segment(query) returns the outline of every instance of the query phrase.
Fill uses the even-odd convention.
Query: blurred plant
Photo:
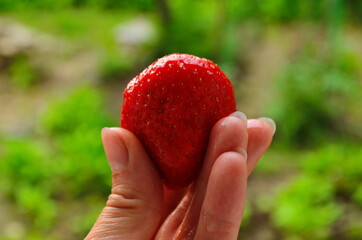
[[[352,0],[295,0],[292,5],[289,0],[265,0],[261,1],[237,0],[228,0],[227,3],[234,8],[232,15],[241,20],[251,20],[279,22],[288,22],[298,20],[325,20],[330,10],[330,6],[334,4],[334,1],[338,1],[337,5],[340,5],[343,11],[347,13],[350,18],[355,21],[361,21],[362,4],[360,1]],[[159,6],[164,4],[161,2],[167,2],[172,6],[174,1],[160,0],[124,0],[120,1],[104,0],[35,0],[31,1],[25,0],[2,0],[0,3],[0,11],[28,10],[39,9],[55,11],[73,8],[77,9],[84,8],[93,8],[103,10],[122,10],[148,12],[154,11]],[[216,2],[196,1],[184,0],[185,5],[181,6],[177,3],[176,4],[181,12],[186,8],[198,5],[204,5],[203,9],[209,9],[209,4],[213,4]],[[189,13],[188,18],[194,15]]]
[[[348,11],[348,15],[356,22],[362,22],[362,1],[354,0],[347,0],[346,3]]]
[[[333,185],[329,184],[325,179],[314,176],[304,176],[302,175],[294,180],[284,191],[279,194],[276,200],[275,210],[272,213],[272,220],[276,226],[282,229],[288,235],[304,236],[302,239],[328,239],[330,232],[330,227],[342,213],[342,208],[337,203],[333,202]]]
[[[44,128],[39,135],[27,138],[13,139],[7,138],[3,139],[0,167],[0,189],[5,192],[7,198],[14,201],[17,210],[27,221],[31,230],[27,234],[27,238],[31,239],[32,234],[39,233],[42,237],[66,213],[63,209],[69,202],[70,206],[82,201],[82,206],[87,206],[87,200],[95,201],[88,196],[94,196],[98,199],[105,198],[109,194],[111,174],[104,154],[100,136],[100,128],[113,124],[103,107],[104,103],[102,96],[98,91],[89,87],[83,87],[75,90],[64,99],[55,101],[49,105],[48,109],[44,116]],[[88,224],[79,225],[81,231],[75,231],[74,226],[68,226],[74,231],[80,234],[79,238],[84,235],[86,227],[90,228],[89,222],[95,222],[96,209],[91,209],[93,214],[79,213],[75,217],[89,216],[93,218],[86,221]],[[68,221],[75,221],[73,218]]]
[[[98,114],[102,111],[104,102],[99,92],[88,87],[75,89],[67,98],[51,103],[43,119],[43,125],[46,132],[50,135],[55,135],[58,137],[62,137],[75,132],[78,130],[86,130],[90,128],[100,128],[106,125],[108,121],[107,116]]]
[[[252,20],[270,22],[281,22],[281,23],[299,20],[310,20],[314,21],[319,20],[324,20],[326,15],[329,10],[328,6],[328,2],[324,0],[314,1],[316,0],[295,0],[292,5],[289,0],[266,0],[260,1],[238,0],[230,0],[226,2],[231,6],[231,11],[229,17],[236,19],[240,21],[248,20]]]
[[[13,60],[10,65],[8,71],[9,78],[12,84],[17,87],[22,89],[26,89],[32,86],[39,81],[39,73],[37,73],[30,61],[28,57],[24,56],[18,56],[13,59]]]
[[[103,109],[104,102],[100,94],[95,90],[85,87],[76,90],[64,100],[55,103],[49,106],[49,110],[44,117],[44,126],[47,133],[53,137],[53,143],[59,153],[55,158],[60,167],[56,169],[56,173],[68,189],[65,189],[67,196],[79,197],[84,193],[88,191],[102,195],[108,193],[109,179],[109,170],[106,162],[100,137],[100,130],[105,126],[111,125],[111,119]]]
[[[343,124],[341,124],[341,120],[348,110],[345,106],[358,96],[358,84],[357,80],[360,63],[355,53],[343,51],[337,52],[332,56],[319,56],[314,53],[308,53],[287,66],[280,76],[277,83],[279,98],[275,104],[271,107],[271,116],[275,118],[278,123],[279,128],[278,135],[286,144],[295,146],[306,145],[312,146],[320,142],[327,137],[334,136],[340,136],[344,134]]]
[[[352,201],[352,197],[353,195],[357,196],[362,178],[362,166],[360,163],[360,159],[362,159],[362,151],[359,146],[351,143],[347,144],[331,144],[310,155],[310,156],[306,158],[303,164],[302,169],[305,174],[315,174],[326,178],[330,185],[334,186],[336,193],[340,198]]]
[[[154,1],[152,0],[124,0],[120,1],[106,0],[73,0],[73,6],[75,2],[78,2],[77,6],[92,6],[100,8],[109,10],[120,9],[128,9],[132,10],[149,11],[153,9],[154,7]],[[81,3],[83,4],[78,4]]]
[[[360,183],[358,187],[354,193],[353,196],[353,200],[362,207],[362,184]]]
[[[38,229],[43,231],[48,230],[53,226],[57,213],[57,207],[54,200],[51,198],[50,193],[40,186],[30,186],[25,185],[21,186],[16,187],[15,197],[17,205],[20,207],[20,212],[24,214],[34,221],[33,226],[34,229]]]
[[[34,0],[30,1],[26,0],[2,0],[0,3],[0,11],[17,10],[32,9],[55,10],[60,10],[68,8],[92,7],[95,8],[107,10],[122,9],[133,9],[145,11],[150,11],[153,7],[153,0],[124,0],[120,1],[104,0]]]
[[[119,81],[120,76],[125,72],[130,70],[133,66],[131,62],[126,62],[120,55],[116,54],[113,54],[102,58],[100,62],[100,74],[102,79],[106,81]]]
[[[0,172],[2,176],[0,183],[1,190],[5,193],[8,198],[13,199],[19,211],[27,216],[34,228],[46,230],[52,226],[57,210],[53,200],[50,196],[51,190],[51,184],[48,180],[52,174],[52,163],[49,151],[46,145],[35,140],[25,139],[19,140],[8,140],[3,144],[4,152],[1,157],[0,166]]]
[[[215,27],[219,17],[216,1],[199,0],[201,1],[191,1],[176,0],[172,1],[168,1],[168,9],[163,12],[171,17],[169,17],[168,22],[163,22],[165,31],[164,33],[163,40],[160,45],[159,56],[176,52],[187,53],[209,58],[211,58],[215,52],[216,42],[218,37],[215,33]],[[167,21],[164,16],[164,21]]]
[[[362,151],[359,146],[347,143],[341,143],[337,144],[331,144],[321,148],[317,151],[312,153],[304,159],[302,166],[301,172],[294,180],[281,190],[274,203],[270,209],[274,225],[284,231],[287,236],[297,236],[303,239],[330,239],[333,234],[333,227],[343,215],[347,204],[353,205],[357,208],[359,191],[359,183],[362,182],[362,167],[360,167],[359,161],[362,157]],[[346,230],[350,227],[344,222],[340,220],[338,229]]]

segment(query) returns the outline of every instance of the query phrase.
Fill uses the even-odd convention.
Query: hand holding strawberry
[[[229,116],[231,112],[227,112],[213,123],[208,133],[201,163],[193,164],[186,163],[186,169],[183,161],[179,170],[190,169],[192,175],[174,174],[176,166],[171,165],[172,173],[170,178],[164,175],[155,161],[154,156],[139,136],[124,128],[106,128],[101,132],[104,146],[113,174],[112,192],[103,211],[86,239],[211,239],[236,239],[237,237],[245,203],[247,177],[251,172],[258,160],[268,147],[271,141],[276,127],[270,119],[258,119],[246,120],[246,116],[239,112],[235,112]],[[159,127],[155,121],[148,132],[157,132]],[[192,143],[184,148],[179,146],[181,152],[192,151]],[[214,104],[208,105],[207,109],[211,112],[220,105]],[[177,181],[180,175],[187,176],[181,181]],[[165,184],[169,185],[178,189],[170,190]],[[179,188],[189,183],[193,181],[189,187]],[[173,176],[177,176],[175,185],[173,183]],[[173,129],[165,123],[165,129]],[[201,168],[195,171],[192,166]]]

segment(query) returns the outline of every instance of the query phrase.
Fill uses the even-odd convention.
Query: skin
[[[106,128],[102,130],[102,138],[106,154],[112,170],[112,190],[105,207],[91,230],[85,239],[102,239],[111,240],[115,239],[140,240],[157,239],[161,240],[180,239],[213,239],[236,240],[244,210],[246,196],[247,180],[257,162],[270,145],[275,131],[275,126],[269,122],[256,119],[247,120],[236,116],[229,116],[222,119],[215,124],[210,135],[207,153],[198,179],[185,189],[171,190],[164,186],[161,179],[150,158],[137,138],[130,132],[121,128]]]

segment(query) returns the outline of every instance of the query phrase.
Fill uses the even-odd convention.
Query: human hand
[[[137,138],[130,131],[120,128],[106,128],[102,130],[102,138],[106,154],[112,170],[112,190],[105,207],[92,229],[85,239],[125,239],[130,240],[167,239],[214,239],[235,240],[237,237],[244,209],[246,193],[247,178],[262,155],[270,145],[275,131],[275,123],[269,119],[255,119],[249,120],[239,111],[230,116],[222,119],[216,123],[211,132],[207,151],[202,169],[199,176],[194,183],[185,189],[171,190],[164,186],[160,177],[150,158]]]

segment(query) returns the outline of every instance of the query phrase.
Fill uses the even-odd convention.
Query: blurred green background
[[[362,0],[100,0],[0,0],[0,240],[31,239],[82,239],[90,229],[105,203],[110,190],[110,171],[105,158],[100,137],[101,128],[107,126],[119,126],[119,115],[123,90],[129,80],[158,57],[175,52],[187,53],[209,58],[221,66],[233,82],[240,110],[250,118],[268,115],[277,121],[277,132],[274,143],[249,179],[248,204],[239,237],[246,240],[355,240],[362,238]]]

